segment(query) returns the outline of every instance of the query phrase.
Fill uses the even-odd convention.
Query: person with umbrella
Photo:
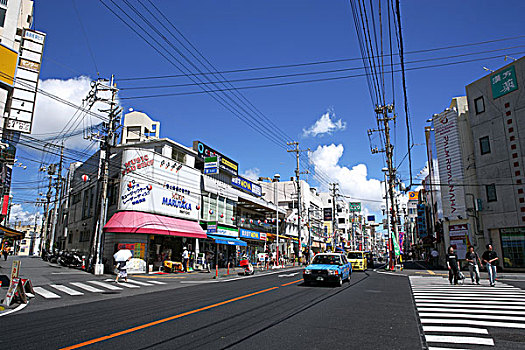
[[[131,260],[132,254],[130,250],[126,249],[122,249],[113,255],[114,258],[117,263],[116,267],[118,271],[115,281],[117,283],[119,283],[119,278],[121,277],[125,279],[125,282],[127,282],[127,262]]]

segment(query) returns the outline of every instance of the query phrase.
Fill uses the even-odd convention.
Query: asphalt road
[[[0,319],[0,327],[3,335],[0,339],[0,349],[53,349],[69,347],[101,349],[335,349],[419,349],[423,347],[408,281],[405,277],[370,272],[355,272],[350,283],[345,283],[342,288],[330,286],[303,286],[300,274],[285,273],[281,278],[278,274],[218,283],[200,283],[186,287],[128,296],[37,311],[9,315]]]

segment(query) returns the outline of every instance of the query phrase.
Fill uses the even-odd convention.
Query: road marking
[[[525,329],[525,324],[517,323],[496,322],[488,321],[484,321],[468,319],[462,319],[458,317],[457,319],[451,319],[447,318],[443,319],[425,319],[421,318],[421,324],[460,324],[480,326],[487,327],[512,328],[516,328]]]
[[[466,344],[485,345],[494,346],[494,342],[492,338],[467,337],[459,336],[446,336],[430,335],[426,335],[425,337],[428,343],[429,342],[451,343],[458,344]]]
[[[102,337],[92,339],[87,341],[60,349],[61,350],[70,350],[79,348],[124,335],[160,324],[180,318],[203,311],[218,307],[227,304],[237,301],[260,294],[268,292],[280,288],[278,287],[272,287],[266,289],[234,298],[200,308],[189,311],[148,323],[104,336]]]
[[[35,287],[33,288],[35,292],[36,293],[43,297],[47,299],[56,299],[61,298],[60,296],[41,287]]]
[[[427,273],[431,275],[435,275],[435,272],[430,270],[427,270]]]
[[[470,309],[494,309],[501,310],[499,309],[521,310],[525,310],[525,306],[513,305],[491,305],[493,304],[481,305],[476,304],[467,306]],[[417,306],[430,307],[448,307],[457,309],[458,307],[461,308],[465,307],[465,305],[461,305],[458,303],[451,302],[441,303],[436,303],[432,301],[419,301],[415,303]]]
[[[467,350],[467,349],[451,348],[435,347],[429,347],[428,350]]]
[[[80,292],[63,285],[51,284],[50,285],[51,287],[63,292],[69,295],[74,296],[80,296],[85,294],[81,292]]]
[[[442,317],[446,318],[450,317],[452,318],[456,317],[460,317],[464,319],[484,319],[497,320],[508,321],[525,322],[525,317],[506,316],[494,315],[487,316],[487,315],[464,314],[452,313],[445,313],[441,312],[437,313],[419,312],[420,317]]]
[[[283,284],[280,285],[283,286],[287,286],[292,284],[297,283],[301,281],[303,281],[303,279],[301,279],[287,283]]]
[[[14,309],[0,313],[0,317],[4,316],[8,316],[7,315],[21,310],[25,308],[29,303],[28,301],[27,303],[23,303],[19,305],[19,306]]]
[[[278,275],[279,278],[288,277],[292,277],[298,274],[300,272],[298,272],[289,274]]]
[[[117,286],[102,282],[103,281],[98,281],[92,280],[94,281],[86,281],[88,282],[110,290],[122,290],[122,288],[118,287]]]
[[[152,280],[148,282],[151,283],[159,285],[164,285],[167,283],[165,282],[158,281],[154,280]]]
[[[418,308],[418,312],[446,312],[457,313],[462,314],[460,313],[465,313],[470,314],[468,313],[491,314],[498,314],[515,315],[519,315],[523,316],[525,314],[523,311],[519,311],[511,310],[513,311],[505,310],[482,310],[470,308],[466,309],[451,308],[439,307],[427,307],[423,306]]]
[[[143,286],[152,286],[154,285],[148,282],[144,282],[131,279],[128,278],[128,282],[129,282]]]
[[[464,301],[484,303],[511,303],[515,305],[518,304],[525,304],[525,299],[514,298],[510,298],[504,297],[505,298],[483,297],[469,297],[468,296],[469,300],[463,300],[464,297],[458,296],[460,297],[452,296],[415,296],[415,300],[427,300],[425,299],[434,300],[448,300],[456,302],[464,302]]]
[[[77,287],[85,290],[90,292],[99,293],[104,291],[102,290],[89,285],[79,282],[72,282],[69,284],[71,284]]]
[[[488,334],[488,330],[486,329],[481,328],[465,327],[457,327],[437,326],[423,326],[424,333],[425,332],[441,332],[462,333],[487,334]]]
[[[123,286],[129,288],[140,288],[140,286],[125,282],[123,283],[121,282],[117,285]]]

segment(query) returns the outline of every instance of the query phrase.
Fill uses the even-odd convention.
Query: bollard
[[[216,263],[216,274],[215,278],[218,278],[218,266]]]
[[[229,275],[229,272],[230,264],[228,261],[227,270],[227,275]]]

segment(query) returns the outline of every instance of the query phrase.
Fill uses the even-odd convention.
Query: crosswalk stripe
[[[467,349],[451,348],[435,347],[428,347],[428,350],[465,350]]]
[[[485,315],[467,314],[449,313],[441,312],[435,313],[423,312],[419,312],[420,317],[449,317],[453,318],[456,317],[460,317],[466,319],[486,319],[488,318],[492,320],[513,321],[521,322],[525,322],[525,317],[508,316],[502,315],[491,315],[489,316]]]
[[[85,294],[81,292],[80,292],[63,285],[51,284],[50,283],[50,287],[54,288],[69,295],[74,296],[80,296]]]
[[[165,282],[153,280],[150,280],[147,282],[159,285],[164,285],[167,283]]]
[[[41,287],[34,287],[33,290],[39,295],[47,299],[56,299],[61,298],[60,296]]]
[[[468,300],[462,300],[466,297],[446,296],[415,296],[415,300],[445,300],[458,301],[456,302],[463,301],[480,302],[493,303],[497,302],[502,303],[525,304],[525,300],[513,298],[504,298],[482,297],[468,297]]]
[[[122,288],[100,281],[92,280],[94,281],[86,281],[88,282],[110,290],[122,290]]]
[[[447,318],[443,319],[436,318],[428,319],[421,318],[421,324],[459,324],[481,326],[487,327],[510,328],[514,328],[525,329],[525,324],[504,322],[488,321],[465,319],[459,317],[455,319]]]
[[[483,310],[470,308],[464,308],[460,309],[458,308],[436,307],[427,307],[423,306],[418,308],[418,312],[449,312],[458,314],[462,314],[464,313],[468,314],[472,313],[485,314],[494,314],[517,315],[521,315],[521,316],[525,315],[524,311],[506,310],[489,310],[485,309]]]
[[[128,278],[128,282],[129,282],[143,286],[151,286],[154,285],[148,282],[139,281],[131,279]]]
[[[119,285],[122,286],[129,288],[140,288],[140,286],[129,283],[124,282],[120,282]]]
[[[424,333],[425,332],[440,332],[461,333],[486,334],[488,334],[488,330],[486,329],[481,328],[465,327],[457,327],[437,326],[423,326]]]
[[[79,282],[73,282],[69,283],[77,287],[90,292],[99,293],[103,292],[103,290],[99,289],[89,285]]]
[[[494,342],[492,338],[469,337],[459,336],[451,336],[429,335],[424,336],[428,342],[450,343],[461,344],[484,345],[494,346]]]
[[[490,293],[485,294],[455,293],[438,293],[440,292],[432,293],[414,293],[414,297],[426,297],[424,296],[433,297],[435,296],[440,297],[462,297],[460,298],[466,297],[470,299],[481,298],[485,299],[488,298],[495,298],[499,300],[508,300],[508,299],[521,301],[525,301],[525,295],[521,296],[522,295],[502,295],[488,294]]]
[[[429,290],[414,290],[413,293],[418,294],[430,293],[451,294],[463,294],[476,295],[480,294],[485,295],[496,295],[494,296],[500,295],[504,296],[505,295],[516,295],[525,296],[525,292],[517,291],[502,291],[480,290],[450,290],[433,289]]]
[[[516,305],[484,304],[474,304],[472,305],[468,305],[469,309],[482,309],[486,310],[489,309],[504,310],[508,309],[513,310],[525,310],[525,306]],[[460,308],[464,308],[468,306],[463,305],[465,304],[451,302],[441,303],[437,303],[434,301],[417,301],[416,304],[418,307],[437,307]]]

